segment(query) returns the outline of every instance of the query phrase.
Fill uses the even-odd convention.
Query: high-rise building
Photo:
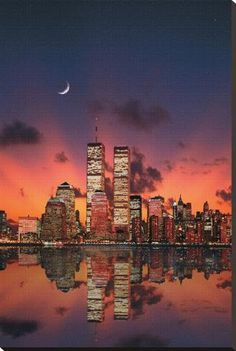
[[[55,198],[50,198],[46,206],[45,213],[43,217],[41,236],[41,239],[45,241],[62,240],[62,241],[67,239],[67,219],[66,206],[64,201],[60,198],[59,198],[53,197]]]
[[[149,217],[149,238],[151,243],[161,241],[159,226],[159,219],[160,217],[153,215]]]
[[[0,210],[0,234],[7,234],[7,215],[5,211],[4,210]]]
[[[188,220],[188,222],[192,220],[192,206],[190,202],[186,203],[185,214],[185,218],[187,222]]]
[[[113,179],[114,189],[114,207],[113,211],[114,219],[113,218],[114,231],[116,235],[116,240],[124,241],[127,240],[131,240],[130,231],[129,232],[130,222],[130,152],[128,146],[116,146],[114,149],[114,175]]]
[[[174,218],[172,216],[168,215],[163,218],[164,223],[164,232],[163,241],[171,243],[173,243],[175,242],[174,227]]]
[[[33,217],[27,216],[25,217],[19,217],[18,237],[18,241],[20,242],[22,241],[27,242],[34,241],[38,239],[39,239],[40,227],[40,222],[38,218],[37,217]]]
[[[65,182],[58,186],[56,194],[56,197],[63,200],[65,204],[66,208],[66,220],[67,234],[67,238],[69,239],[75,235],[77,231],[76,227],[75,208],[75,194],[73,186]]]
[[[142,199],[140,195],[131,195],[130,198],[130,232],[132,240],[136,242],[141,240],[141,231],[142,211]]]
[[[184,205],[181,195],[180,195],[177,205],[177,216],[178,220],[182,220],[183,219],[184,211]]]
[[[104,192],[105,190],[105,146],[101,143],[89,143],[87,146],[87,194],[86,217],[86,230],[88,234],[90,233],[91,219],[91,208],[92,196],[97,190]]]
[[[105,192],[100,191],[96,191],[92,196],[91,201],[91,220],[90,237],[91,239],[100,240],[107,240],[110,238],[108,216],[109,212],[108,207],[108,200]]]
[[[175,200],[173,203],[173,216],[174,220],[177,220],[177,203]]]
[[[157,241],[161,241],[161,240],[163,233],[163,218],[164,202],[164,198],[161,196],[156,196],[151,198],[150,198],[148,202],[148,222],[149,226],[148,230],[150,238],[155,234],[152,233],[151,235],[150,228],[150,218],[153,216],[158,217],[158,234],[155,235],[158,235]]]

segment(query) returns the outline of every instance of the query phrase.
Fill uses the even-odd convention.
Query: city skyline
[[[147,6],[140,2],[133,6],[130,2],[95,4],[80,2],[58,3],[56,8],[51,4],[30,2],[30,12],[26,1],[22,1],[21,6],[14,4],[19,11],[12,12],[10,3],[5,2],[0,17],[4,31],[2,52],[4,59],[0,68],[2,89],[0,100],[0,182],[0,198],[5,200],[0,206],[5,209],[12,220],[27,214],[38,216],[44,211],[45,204],[57,185],[66,181],[77,188],[76,208],[80,210],[83,222],[85,222],[86,162],[86,143],[97,141],[94,130],[95,122],[98,126],[97,139],[104,144],[106,151],[106,178],[111,178],[110,168],[113,162],[113,146],[118,145],[128,145],[131,152],[131,170],[134,180],[130,191],[147,198],[160,194],[167,199],[172,197],[177,199],[180,193],[193,204],[193,211],[200,210],[206,198],[212,206],[224,212],[230,211],[231,187],[231,59],[230,4],[222,2],[175,3],[171,4],[162,2],[151,3]],[[58,94],[69,81],[70,89],[66,95]],[[66,30],[60,23],[68,23]]]

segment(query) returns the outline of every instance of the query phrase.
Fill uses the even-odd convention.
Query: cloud
[[[145,160],[145,156],[135,148],[132,149],[131,170],[131,192],[140,194],[146,192],[152,192],[156,190],[157,190],[156,183],[161,183],[163,178],[159,170],[150,166],[146,167],[145,166],[144,164]]]
[[[189,157],[184,157],[180,159],[181,162],[188,163],[198,163],[198,160],[194,159],[196,158],[191,157],[187,158]]]
[[[0,146],[5,147],[12,145],[31,145],[40,143],[42,139],[42,135],[35,127],[31,126],[28,125],[23,122],[17,120],[13,122],[8,124],[4,125],[0,133]]]
[[[162,294],[157,291],[156,287],[150,286],[146,286],[139,284],[134,285],[136,286],[132,286],[131,291],[131,305],[133,312],[134,319],[135,317],[144,313],[143,310],[145,304],[149,305],[153,305],[156,304],[161,301],[162,297],[163,297]]]
[[[122,103],[118,104],[113,101],[105,100],[95,100],[88,102],[88,112],[92,117],[97,116],[103,114],[103,118],[105,115],[114,116],[121,123],[125,125],[133,127],[140,130],[150,130],[154,127],[158,126],[163,123],[170,120],[169,112],[158,104],[152,105],[148,107],[145,107],[141,100],[131,98]]]
[[[74,186],[75,198],[85,198],[86,197],[86,193],[81,191],[81,189],[79,188],[75,188]]]
[[[56,314],[57,314],[63,317],[68,310],[69,312],[69,308],[63,307],[65,306],[59,306],[55,308],[55,310]]]
[[[187,147],[187,144],[182,141],[179,141],[177,144],[178,147],[184,149]]]
[[[229,202],[230,203],[232,199],[232,186],[229,186],[228,189],[224,190],[226,189],[218,190],[216,192],[216,196],[225,202]]]
[[[19,193],[21,197],[25,197],[25,195],[24,188],[20,188],[19,191]]]
[[[144,130],[149,130],[154,127],[158,126],[163,122],[168,121],[170,118],[168,111],[163,108],[159,105],[155,105],[145,108],[141,101],[136,99],[128,99],[125,103],[118,105],[113,106],[113,112],[118,118],[120,122],[128,126],[136,127],[134,128]]]
[[[65,155],[64,151],[56,153],[54,161],[58,163],[65,163],[69,161],[68,157]]]
[[[14,338],[16,338],[29,334],[36,332],[39,328],[39,324],[37,321],[31,320],[10,319],[10,318],[1,317],[0,320],[0,329],[3,334],[8,335]]]
[[[174,169],[174,164],[169,160],[165,160],[161,162],[164,164],[167,171],[170,172]]]
[[[229,163],[228,162],[228,158],[224,157],[219,157],[221,158],[216,158],[211,162],[202,163],[204,164],[202,165],[207,167],[210,166],[215,166],[215,167],[225,164]]]

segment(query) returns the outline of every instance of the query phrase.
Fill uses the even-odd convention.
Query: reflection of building
[[[141,231],[142,211],[142,199],[140,195],[131,195],[130,198],[130,230],[132,241],[134,241],[137,243],[141,243],[142,240],[141,235]]]
[[[87,311],[87,321],[102,322],[104,319],[104,301],[105,289],[104,284],[100,284],[99,285],[100,281],[94,277],[93,272],[92,265],[92,261],[91,257],[87,257]]]
[[[18,239],[18,241],[31,242],[37,241],[39,237],[40,225],[39,219],[36,217],[32,217],[28,216],[26,217],[19,217]]]
[[[115,319],[127,319],[129,318],[130,308],[130,264],[127,262],[115,262],[114,267],[114,315]]]
[[[75,283],[75,273],[76,267],[77,253],[74,248],[62,248],[58,249],[52,248],[44,248],[41,252],[41,262],[42,266],[45,270],[46,275],[51,281],[55,281],[57,289],[63,292],[67,292],[74,287]]]
[[[114,175],[113,179],[114,185],[114,230],[117,236],[117,239],[122,241],[127,240],[131,240],[129,229],[130,225],[130,152],[128,146],[118,146],[114,148]]]
[[[87,233],[90,233],[91,217],[91,206],[92,196],[96,190],[104,192],[105,188],[105,146],[101,143],[89,143],[87,147],[87,192],[86,223],[86,227]]]
[[[66,225],[67,237],[68,239],[75,235],[77,231],[76,229],[75,208],[75,194],[74,189],[71,185],[66,182],[65,182],[58,186],[56,194],[56,197],[63,200],[65,204],[66,208]]]
[[[92,196],[91,201],[91,232],[90,238],[96,240],[109,239],[109,232],[108,211],[108,201],[105,192],[100,191],[96,191]]]
[[[18,255],[19,265],[22,266],[34,266],[39,264],[40,260],[40,254],[38,249],[33,247],[22,247],[20,248],[19,249]]]
[[[66,209],[65,202],[61,199],[55,197],[50,199],[49,200],[46,206],[45,215],[44,213],[43,219],[41,235],[41,239],[46,241],[59,240],[64,240],[67,238],[66,219]]]

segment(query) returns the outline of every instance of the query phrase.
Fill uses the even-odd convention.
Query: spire
[[[98,117],[96,117],[95,120],[96,121],[95,124],[95,141],[97,144],[98,136],[98,126],[97,125]]]

